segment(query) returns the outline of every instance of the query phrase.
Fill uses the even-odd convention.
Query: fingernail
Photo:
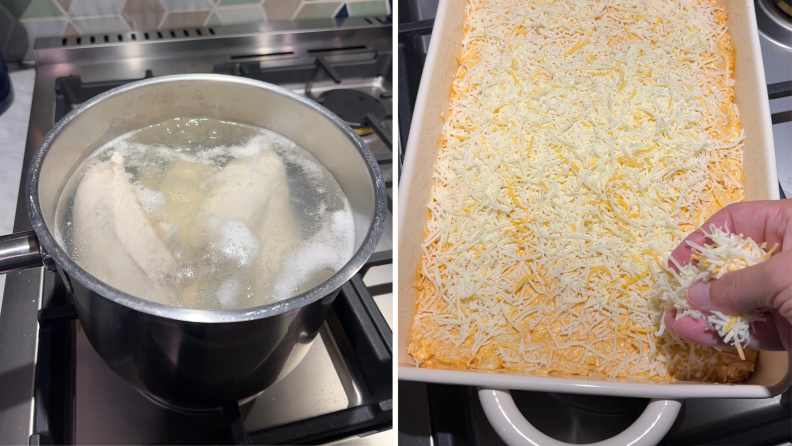
[[[710,303],[710,283],[701,281],[692,285],[688,290],[687,296],[689,301],[693,306],[698,307],[707,307]]]

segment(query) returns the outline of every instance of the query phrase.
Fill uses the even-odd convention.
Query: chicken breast
[[[104,162],[95,165],[84,175],[76,192],[73,209],[74,239],[77,260],[85,269],[100,280],[124,292],[158,303],[173,305],[178,303],[176,297],[163,284],[167,276],[176,272],[176,263],[156,237],[131,188],[127,174],[123,170],[123,158],[116,157],[114,162]]]
[[[114,197],[113,209],[116,236],[129,253],[133,259],[152,281],[161,285],[165,285],[165,281],[172,279],[178,270],[178,266],[164,243],[158,238],[152,225],[142,208],[132,188],[130,181],[131,175],[124,170],[124,157],[116,152],[111,158],[111,163],[114,174],[112,186]]]
[[[259,294],[270,294],[272,290],[272,284],[273,276],[280,271],[282,263],[282,255],[297,244],[300,234],[300,227],[290,201],[288,185],[285,179],[285,168],[284,171],[284,180],[273,184],[262,222],[259,228],[258,233],[261,245],[257,266],[262,278],[257,281]]]
[[[183,227],[183,239],[196,249],[211,244],[210,248],[230,261],[236,262],[241,267],[252,261],[256,261],[256,295],[262,298],[258,305],[265,303],[265,296],[271,292],[272,275],[281,270],[281,254],[296,244],[300,230],[290,202],[286,170],[280,156],[272,150],[266,149],[254,156],[233,159],[209,183],[207,189],[211,190],[202,203],[194,222],[187,222]],[[239,279],[230,278],[217,289],[217,296],[224,309],[237,307],[241,288],[230,285]],[[184,299],[192,302],[204,285],[184,291]],[[253,302],[246,302],[244,306],[250,306]]]
[[[246,158],[237,158],[228,163],[214,179],[212,192],[205,200],[202,206],[203,212],[228,220],[236,220],[244,222],[249,228],[258,228],[267,213],[268,208],[267,204],[274,195],[285,192],[288,201],[287,177],[284,165],[279,156],[272,150],[262,150],[258,156]]]

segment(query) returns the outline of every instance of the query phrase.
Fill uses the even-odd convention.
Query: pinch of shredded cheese
[[[465,369],[503,369],[515,372],[661,380],[687,379],[732,382],[742,380],[752,371],[757,352],[748,350],[744,362],[732,351],[697,346],[694,352],[687,342],[662,329],[657,284],[672,280],[662,261],[684,237],[723,205],[743,199],[741,160],[744,138],[733,101],[733,53],[724,10],[708,0],[637,0],[614,2],[599,0],[467,0],[463,44],[434,171],[427,226],[417,285],[419,291],[408,351],[422,367]]]
[[[736,347],[740,357],[744,359],[743,346],[750,345],[750,331],[755,322],[765,320],[760,311],[736,315],[725,315],[718,311],[712,311],[710,315],[692,308],[687,299],[687,292],[690,286],[699,281],[708,281],[721,278],[725,274],[767,261],[778,246],[777,244],[768,251],[751,239],[729,232],[727,227],[723,229],[711,225],[709,234],[704,235],[712,243],[701,246],[691,242],[686,242],[692,247],[696,262],[690,262],[684,266],[677,265],[679,271],[675,276],[676,280],[657,283],[660,307],[665,312],[677,309],[676,319],[687,317],[707,319],[707,329],[715,329],[724,342]]]

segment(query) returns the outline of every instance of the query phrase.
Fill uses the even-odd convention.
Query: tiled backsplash
[[[0,4],[23,25],[27,32],[29,43],[26,59],[32,59],[32,42],[38,37],[72,36],[107,33],[134,30],[139,31],[277,21],[356,17],[381,17],[391,15],[390,0],[0,0]],[[0,35],[0,44],[5,36]]]

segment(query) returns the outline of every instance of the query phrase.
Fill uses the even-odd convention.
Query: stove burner
[[[222,410],[222,407],[193,406],[176,404],[172,402],[147,393],[135,388],[138,392],[146,398],[159,406],[173,411],[191,415],[196,415],[205,414]]]
[[[769,40],[779,46],[788,51],[792,51],[792,0],[755,0],[757,22],[760,33]]]
[[[166,409],[190,415],[200,415],[215,412],[220,412],[224,410],[224,406],[211,407],[209,406],[203,406],[185,405],[177,403],[146,393],[139,389],[135,388],[139,393],[152,402]],[[257,394],[239,401],[231,403],[238,404],[240,408],[245,408],[244,412],[247,413],[250,409],[249,403],[255,400],[263,391]]]
[[[315,99],[319,103],[340,117],[358,132],[362,136],[373,132],[372,125],[368,122],[367,115],[371,114],[380,121],[386,118],[387,114],[385,107],[379,100],[365,93],[359,91],[348,89],[336,89],[325,92]]]

